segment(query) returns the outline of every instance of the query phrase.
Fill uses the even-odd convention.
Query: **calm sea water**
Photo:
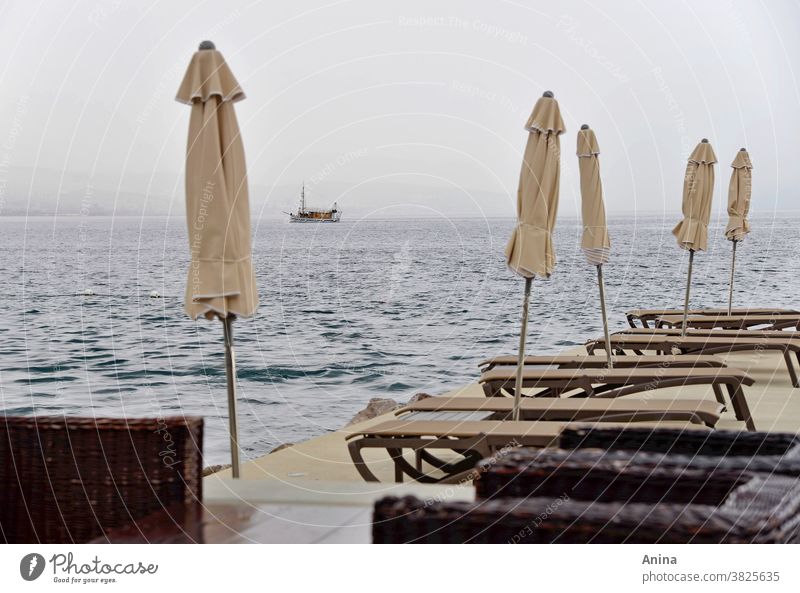
[[[439,393],[475,379],[481,358],[516,351],[523,282],[506,270],[501,253],[513,225],[513,220],[366,220],[329,225],[295,225],[274,221],[258,223],[254,230],[254,253],[262,305],[256,318],[236,322],[240,399],[240,436],[246,457],[255,457],[284,442],[293,442],[339,428],[372,397],[390,397],[402,402],[417,392]],[[227,461],[227,414],[221,323],[190,321],[181,310],[187,257],[184,223],[181,218],[5,218],[0,218],[0,406],[5,414],[53,414],[110,416],[199,415],[206,417],[206,463]],[[676,221],[657,217],[611,218],[613,260],[605,269],[611,328],[624,326],[623,311],[638,306],[674,306],[683,302],[687,254],[677,248],[669,231]],[[580,231],[577,219],[561,218],[555,235],[559,263],[552,279],[534,281],[529,346],[530,352],[553,353],[601,333],[595,269],[587,264],[579,251]],[[798,289],[800,218],[764,216],[753,219],[754,234],[739,248],[736,305],[800,306]],[[710,251],[696,256],[692,306],[723,306],[726,302],[731,245],[722,238],[723,220],[712,223]],[[94,290],[94,296],[79,296],[86,289]],[[153,289],[164,298],[148,298]]]

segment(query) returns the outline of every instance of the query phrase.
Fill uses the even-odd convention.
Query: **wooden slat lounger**
[[[430,421],[397,419],[385,422],[352,434],[348,438],[348,448],[356,469],[365,481],[380,481],[369,468],[361,452],[368,448],[385,450],[393,461],[396,482],[402,481],[404,474],[422,483],[457,482],[474,478],[475,466],[479,460],[502,455],[504,450],[519,447],[545,447],[557,445],[559,434],[568,423],[537,421]],[[461,456],[455,461],[445,461],[432,454],[431,450],[453,451]],[[423,460],[444,474],[441,478],[422,470]],[[402,453],[409,449],[415,452],[416,463],[411,463]]]
[[[709,400],[655,399],[638,400],[631,398],[610,399],[584,398],[525,398],[520,402],[522,420],[577,421],[599,421],[607,418],[613,421],[633,422],[638,421],[681,421],[704,425],[714,428],[726,406]],[[436,414],[447,414],[451,412],[487,412],[494,416],[503,415],[503,419],[512,412],[513,400],[509,398],[431,397],[408,405],[394,412],[405,419],[436,419]]]
[[[683,315],[683,310],[671,309],[637,309],[626,312],[626,316],[630,327],[649,327],[649,322],[654,322],[656,318],[667,315]],[[795,315],[800,314],[800,311],[791,309],[769,308],[735,308],[730,312],[734,315],[756,314],[775,315],[793,314]],[[708,309],[697,309],[688,311],[688,315],[727,315],[727,309],[720,309],[710,308]]]
[[[753,328],[762,327],[766,330],[791,329],[800,329],[800,315],[791,315],[787,314],[777,315],[729,315],[722,314],[718,315],[691,315],[687,317],[686,324],[687,328],[708,329],[732,329],[747,330]],[[657,328],[683,328],[683,315],[666,315],[657,317],[654,322]]]
[[[800,364],[800,338],[787,338],[758,335],[762,332],[744,332],[746,336],[738,335],[717,336],[717,334],[727,330],[708,330],[709,335],[700,335],[693,333],[684,337],[679,334],[668,333],[650,329],[650,333],[615,334],[610,337],[612,350],[622,353],[629,350],[639,354],[644,352],[671,353],[677,351],[687,354],[727,354],[732,352],[745,351],[757,352],[768,350],[782,352],[793,387],[800,387],[792,358],[793,353]],[[605,349],[605,338],[598,338],[585,344],[590,355],[599,350]]]
[[[532,395],[536,397],[558,397],[567,392],[579,390],[571,396],[586,397],[614,398],[636,393],[649,393],[657,389],[690,385],[711,385],[718,402],[725,404],[720,387],[726,387],[737,419],[745,422],[748,430],[756,430],[742,389],[743,385],[752,385],[755,381],[743,370],[731,368],[685,368],[651,367],[653,368],[575,369],[541,370],[524,368],[522,375],[523,388],[537,388],[542,390]],[[493,369],[482,374],[479,380],[487,396],[492,397],[505,395],[514,396],[516,369],[509,367]]]
[[[679,355],[653,355],[649,356],[621,355],[614,358],[614,366],[617,368],[663,366],[668,363],[671,367],[726,367],[724,359],[713,355],[699,355],[695,356]],[[564,369],[569,368],[601,368],[607,365],[606,359],[597,356],[575,355],[533,355],[525,357],[524,363],[525,367],[548,366]],[[486,359],[478,364],[482,371],[486,371],[496,367],[517,365],[517,355],[504,355]]]

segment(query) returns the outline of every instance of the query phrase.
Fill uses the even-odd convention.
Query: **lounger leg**
[[[736,388],[730,384],[726,384],[726,389],[727,389],[734,413],[737,420],[742,420],[744,419],[740,409],[739,402],[736,397]]]
[[[745,419],[746,428],[750,431],[755,431],[757,430],[753,419],[741,385],[737,386],[737,397],[741,399],[742,414],[744,415]]]
[[[790,354],[788,350],[784,351],[784,357],[793,387],[796,388],[800,387],[800,383],[798,383],[798,379],[796,371]],[[800,361],[800,352],[797,352],[798,361]]]
[[[468,448],[460,449],[458,441],[453,441],[454,446],[453,450],[464,456],[462,460],[447,464],[438,464],[441,470],[445,472],[445,476],[436,478],[418,469],[404,458],[402,448],[386,448],[387,452],[395,463],[395,482],[403,482],[403,476],[407,475],[413,480],[422,483],[442,483],[450,479],[454,476],[472,470],[483,457],[487,457],[486,451],[479,447],[475,452]]]
[[[716,384],[712,384],[712,388],[714,392],[717,401],[721,404],[726,407],[726,401],[719,385],[715,383]]]
[[[747,429],[754,432],[756,429],[742,388],[740,383],[733,385],[727,384],[732,404],[736,418],[745,422]]]
[[[403,462],[405,462],[402,449],[396,448],[387,448],[386,450],[390,457],[394,461],[395,477],[395,483],[403,483]],[[414,467],[409,464],[405,463],[409,466]]]
[[[379,482],[379,479],[371,472],[366,463],[361,452],[362,448],[362,442],[359,440],[348,442],[348,447],[351,457],[358,472],[365,481],[372,482]]]
[[[795,356],[799,365],[800,365],[800,351],[796,351],[795,354]]]

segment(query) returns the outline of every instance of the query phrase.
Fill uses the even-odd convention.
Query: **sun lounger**
[[[643,356],[631,355],[621,355],[613,359],[615,368],[662,366],[668,363],[672,368],[683,367],[724,367],[725,363],[722,358],[711,355],[688,356],[662,355]],[[525,367],[541,366],[554,367],[562,369],[577,368],[600,368],[608,366],[605,358],[595,356],[577,355],[538,355],[536,356],[526,356],[524,362]],[[479,365],[484,372],[496,367],[517,366],[517,357],[513,355],[504,355],[482,361]]]
[[[761,314],[733,315],[721,314],[717,315],[691,315],[686,318],[686,328],[710,329],[721,328],[719,329],[747,330],[757,328],[762,328],[766,330],[793,329],[800,329],[800,315],[765,315]],[[654,322],[657,328],[683,328],[683,315],[666,315],[657,317]]]
[[[742,385],[753,385],[753,379],[742,370],[731,368],[673,368],[664,366],[648,368],[598,369],[566,369],[552,370],[522,369],[522,388],[540,389],[534,397],[559,397],[565,394],[581,397],[615,398],[636,393],[650,393],[657,389],[690,385],[710,385],[719,403],[725,404],[720,387],[725,387],[728,391],[736,418],[744,422],[749,430],[756,430],[742,389]],[[484,372],[479,379],[487,396],[494,397],[506,395],[513,397],[516,374],[516,369],[512,368],[497,368]]]
[[[400,419],[386,422],[349,436],[348,448],[356,468],[365,481],[380,481],[369,468],[362,455],[362,450],[366,448],[386,449],[393,462],[395,469],[395,481],[401,482],[404,474],[417,481],[430,483],[454,480],[473,469],[480,459],[491,456],[505,447],[546,447],[557,443],[560,432],[565,425],[557,422],[495,421],[420,421]],[[437,478],[423,471],[420,464],[422,456],[417,455],[417,465],[410,463],[403,455],[404,448],[427,454],[423,458],[445,474],[445,478]],[[462,458],[453,462],[445,462],[429,453],[432,448],[460,453]]]
[[[790,339],[800,339],[800,332],[796,332],[788,330],[734,330],[712,329],[699,329],[689,328],[686,332],[687,337],[723,337],[732,338],[736,337],[743,338],[767,338]],[[682,330],[677,328],[645,328],[638,327],[634,328],[626,328],[611,335],[627,334],[632,335],[667,335],[678,336],[683,335]],[[601,358],[602,361],[606,360]]]
[[[643,421],[682,421],[714,427],[725,408],[721,403],[704,400],[664,399],[639,400],[631,398],[610,399],[586,398],[525,398],[520,402],[521,420],[578,421],[596,421],[607,420],[628,422]],[[512,412],[513,400],[509,398],[433,397],[412,403],[394,412],[405,420],[456,420],[450,414],[467,413],[487,413],[488,419],[505,420]]]
[[[659,317],[667,315],[683,315],[683,310],[671,309],[637,309],[626,312],[626,316],[630,327],[650,327],[650,323],[655,321]],[[736,308],[731,310],[732,315],[760,314],[771,315],[800,314],[800,311],[790,309],[770,308]],[[711,309],[701,309],[689,310],[688,314],[693,316],[704,315],[727,315],[727,309]]]
[[[402,481],[404,475],[423,483],[451,483],[473,479],[476,464],[482,459],[503,455],[504,451],[519,447],[547,447],[556,444],[566,423],[537,421],[427,421],[398,419],[379,424],[352,434],[348,438],[348,448],[357,471],[367,481],[380,481],[370,469],[362,453],[364,449],[381,449],[388,453],[393,463],[396,481]],[[458,453],[458,460],[446,461],[432,454],[431,449]],[[403,455],[405,449],[415,451],[416,464],[411,462]],[[423,470],[422,461],[429,463],[438,475]]]
[[[775,337],[763,335],[759,332],[735,332],[735,335],[716,335],[728,330],[708,330],[708,335],[691,334],[686,336],[655,330],[648,330],[648,333],[635,333],[615,334],[610,337],[612,350],[622,353],[628,350],[642,355],[644,352],[671,353],[678,351],[685,354],[725,354],[742,351],[757,352],[768,350],[779,352],[783,355],[793,387],[800,387],[792,358],[793,353],[800,364],[800,338],[791,337],[791,332],[785,332],[789,337]],[[587,351],[592,355],[596,350],[605,350],[605,338],[599,338],[586,343]]]

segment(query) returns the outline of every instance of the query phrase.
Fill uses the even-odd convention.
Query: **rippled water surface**
[[[510,219],[476,220],[367,220],[330,225],[291,225],[279,221],[260,222],[254,230],[254,253],[262,305],[255,319],[238,321],[235,326],[240,385],[240,436],[246,456],[255,457],[278,445],[338,429],[372,397],[390,397],[402,402],[418,391],[438,393],[476,379],[476,364],[485,356],[516,351],[523,282],[505,269],[501,253],[514,222]],[[227,460],[225,375],[221,323],[189,320],[181,310],[187,255],[184,224],[181,218],[0,218],[0,288],[0,406],[6,414],[130,415],[195,414],[206,417],[206,463]],[[624,325],[623,311],[636,306],[674,306],[683,302],[687,258],[669,235],[675,220],[656,217],[610,218],[614,257],[605,270],[612,327]],[[561,218],[556,235],[558,267],[551,279],[534,281],[529,351],[553,354],[601,332],[595,271],[580,254],[578,220]],[[798,288],[800,218],[763,216],[753,219],[754,232],[738,250],[736,305],[800,306]],[[722,238],[723,220],[712,224],[710,251],[696,256],[692,306],[723,306],[726,302],[731,245]],[[153,289],[164,298],[148,298]],[[87,288],[94,296],[78,296]]]

